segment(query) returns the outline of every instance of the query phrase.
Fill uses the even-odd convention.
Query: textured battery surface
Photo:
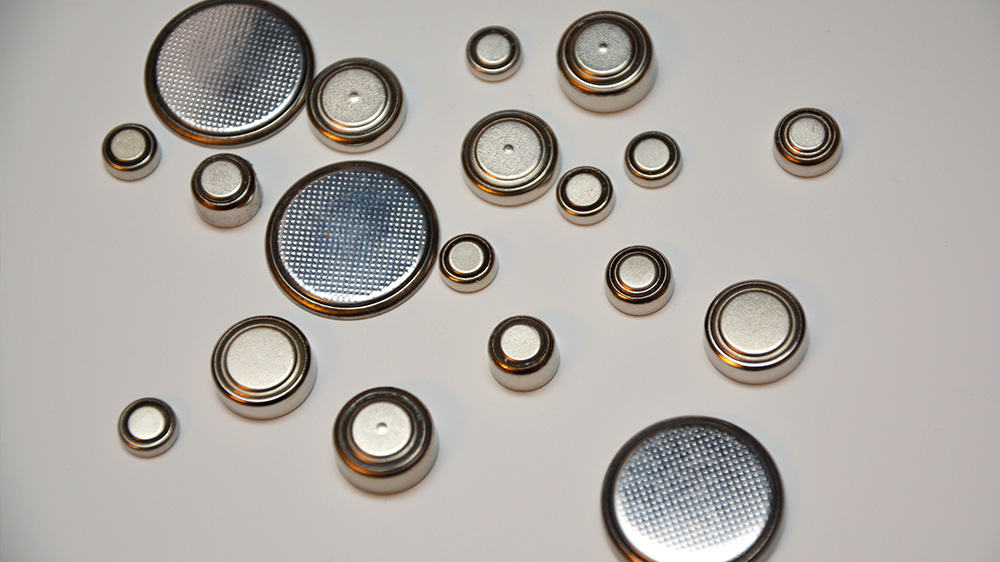
[[[294,109],[309,78],[311,64],[308,43],[298,26],[281,12],[259,5],[232,2],[210,5],[197,9],[166,30],[162,42],[155,45],[149,61],[155,65],[151,87],[163,104],[158,109],[171,115],[182,127],[208,137],[225,137],[248,134],[262,129]]]
[[[432,242],[431,212],[418,197],[413,188],[400,178],[363,164],[354,164],[331,172],[314,179],[295,194],[277,220],[277,264],[301,291],[312,298],[331,305],[362,305],[376,303],[390,296],[421,271]]]
[[[733,435],[710,426],[682,425],[654,433],[638,444],[624,460],[614,482],[614,516],[626,540],[639,552],[654,560],[699,561],[735,560],[750,549],[766,531],[776,509],[777,493],[765,467],[755,451]]]

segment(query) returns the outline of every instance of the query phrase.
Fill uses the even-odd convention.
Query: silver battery
[[[260,0],[208,0],[189,7],[169,21],[153,42],[146,62],[145,75],[146,92],[155,112],[173,130],[189,140],[210,145],[232,145],[249,143],[271,135],[286,125],[303,105],[313,72],[313,56],[309,41],[302,27],[285,11],[270,3]]]
[[[743,383],[758,384],[773,382],[791,373],[804,357],[808,341],[804,311],[796,298],[780,285],[768,281],[753,280],[736,283],[722,291],[711,303],[705,318],[705,348],[710,361],[714,367],[729,378]]]
[[[324,143],[335,149],[347,152],[360,152],[374,149],[388,142],[399,130],[405,118],[405,102],[401,85],[390,69],[376,61],[364,58],[351,58],[334,63],[320,72],[314,80],[309,94],[308,111],[315,132]]]
[[[781,120],[775,130],[773,154],[780,166],[786,171],[794,175],[804,177],[814,177],[826,173],[838,163],[842,152],[841,132],[836,122],[827,112],[813,108],[802,108],[791,112]]]
[[[774,461],[761,444],[741,428],[721,420],[705,417],[680,417],[657,423],[638,433],[622,447],[612,461],[605,476],[601,493],[602,511],[606,528],[625,559],[632,560],[693,562],[716,561],[748,561],[760,559],[776,537],[783,509],[783,487]]]
[[[649,131],[640,134],[633,138],[627,146],[625,154],[625,168],[631,180],[642,187],[653,188],[665,186],[674,180],[680,172],[681,164],[681,155],[679,147],[675,140],[667,134],[656,131]]]
[[[552,380],[558,370],[560,358],[554,335],[548,326],[539,319],[529,316],[516,316],[505,319],[497,325],[490,335],[487,350],[490,360],[490,371],[495,380],[504,387],[516,391],[531,391],[542,387]]]
[[[429,412],[417,398],[408,392],[394,387],[379,387],[362,392],[351,399],[339,412],[333,427],[333,443],[337,456],[338,469],[351,484],[360,489],[371,493],[390,494],[406,490],[424,479],[433,466],[438,452],[438,437]]]
[[[267,228],[267,259],[275,280],[290,298],[308,310],[324,315],[343,319],[367,317],[384,312],[402,303],[420,287],[433,265],[437,254],[438,224],[434,209],[427,195],[412,179],[395,169],[374,162],[348,161],[318,169],[296,182],[276,205]]]
[[[481,29],[474,33],[467,42],[466,49],[467,62],[472,73],[478,78],[488,81],[497,81],[505,79],[513,75],[520,66],[521,58],[521,45],[515,34],[509,29],[499,26],[489,26]]]
[[[299,329],[287,320],[271,316],[257,316],[240,321],[227,330],[218,341],[213,351],[211,365],[216,388],[223,403],[236,414],[252,419],[270,419],[285,415],[297,408],[310,394],[316,380],[316,364],[307,339]]]
[[[178,426],[175,414],[170,406],[161,400],[154,398],[142,398],[131,403],[121,413],[118,420],[118,431],[121,443],[128,452],[139,457],[153,457],[161,454],[170,448],[176,440],[178,432]]]
[[[556,194],[557,204],[563,217],[574,224],[589,225],[602,221],[612,212],[614,205],[614,194],[611,181],[605,173],[595,167],[584,166],[573,169],[565,173],[559,181],[556,188]]]
[[[615,112],[631,107],[646,96],[655,81],[656,69],[651,38],[641,24],[630,16],[616,12],[605,11],[592,13],[582,17],[569,26],[561,38],[557,53],[561,87],[570,100],[584,109],[597,112]]]
[[[473,292],[481,290],[487,286],[495,279],[497,272],[496,256],[493,247],[483,238],[474,234],[464,234],[453,237],[443,245],[439,257],[439,268],[442,278],[449,287],[460,292]]]
[[[541,196],[550,187],[558,173],[559,155],[557,141],[550,127],[540,118],[528,112],[513,110],[507,110],[490,114],[475,124],[464,139],[462,150],[462,161],[467,183],[476,195],[491,203],[508,206],[524,204]]]
[[[205,222],[216,227],[228,228],[243,225],[255,216],[261,205],[261,192],[256,174],[248,161],[234,154],[217,154],[207,158],[197,167],[192,176],[191,185],[196,211]]]
[[[659,251],[646,246],[630,246],[616,253],[608,263],[605,278],[605,293],[609,301],[615,308],[624,313],[637,316],[650,314],[659,310],[665,306],[673,294],[674,284],[672,272],[669,262]]]
[[[129,123],[115,127],[105,137],[102,143],[102,156],[106,170],[117,179],[129,181],[144,178],[154,171],[160,162],[160,152],[158,143],[153,133],[145,126],[133,123]]]

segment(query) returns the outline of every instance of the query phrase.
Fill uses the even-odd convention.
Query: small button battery
[[[774,157],[784,170],[794,175],[802,177],[813,177],[824,174],[833,168],[839,161],[842,151],[841,133],[836,121],[827,113],[815,108],[803,108],[791,112],[779,122],[774,135]]]
[[[505,79],[513,75],[520,66],[521,58],[521,45],[515,34],[509,29],[499,26],[489,26],[479,30],[471,36],[467,43],[466,52],[469,68],[476,77],[488,81],[497,81]]]
[[[710,361],[714,367],[729,378],[743,383],[758,384],[773,382],[791,373],[803,358],[807,345],[806,319],[803,310],[797,299],[783,287],[772,282],[753,280],[735,284],[722,291],[711,303],[705,318],[705,346]]]
[[[133,123],[128,123],[114,128],[106,136],[102,144],[102,154],[106,170],[117,179],[129,181],[136,180],[146,177],[156,169],[160,160],[160,152],[157,140],[151,131],[145,126]]]
[[[658,311],[666,305],[673,293],[674,285],[671,267],[665,257],[655,249],[644,246],[630,246],[616,253],[608,263],[605,278],[605,293],[610,303],[621,312],[632,315],[646,315]]]
[[[649,131],[640,134],[633,138],[627,146],[625,154],[625,167],[630,179],[635,183],[643,187],[652,188],[665,186],[674,180],[680,172],[681,164],[681,155],[679,147],[674,139],[664,133],[656,131]]]
[[[614,194],[611,182],[605,173],[596,168],[584,166],[575,168],[565,173],[559,181],[556,190],[557,203],[563,217],[574,224],[589,225],[602,221],[610,214],[614,206]]]
[[[217,391],[223,403],[236,414],[253,419],[269,419],[279,417],[296,409],[309,395],[315,383],[316,367],[307,339],[298,328],[286,320],[271,316],[257,316],[240,321],[227,330],[216,344],[212,357],[212,369]]]
[[[379,387],[362,392],[347,402],[336,418],[333,430],[333,442],[337,457],[338,469],[351,484],[364,491],[380,494],[397,493],[412,487],[423,479],[433,467],[438,451],[438,437],[428,410],[415,396],[401,389],[390,387]]]
[[[176,417],[171,407],[161,400],[154,398],[142,398],[131,403],[122,412],[118,421],[118,431],[121,443],[128,452],[139,457],[152,457],[161,454],[170,448],[176,440],[178,431]]]
[[[486,240],[476,234],[462,234],[451,239],[444,244],[441,250],[439,258],[439,269],[443,279],[448,286],[459,292],[473,292],[481,290],[490,284],[496,276],[497,269],[494,249]]]
[[[462,149],[462,161],[468,185],[476,195],[491,203],[508,206],[524,204],[541,196],[552,184],[558,172],[559,153],[555,136],[550,127],[540,118],[528,112],[509,110],[490,114],[474,125],[465,138]]]
[[[597,112],[613,112],[625,109],[637,103],[645,97],[655,81],[656,69],[650,36],[639,22],[627,15],[616,12],[595,12],[582,17],[569,26],[563,35],[558,46],[557,59],[561,75],[560,85],[569,99],[584,109]]]
[[[531,316],[516,316],[506,319],[498,324],[490,335],[487,349],[490,360],[490,371],[497,382],[508,389],[518,391],[531,391],[542,387],[554,377],[558,369],[560,358],[553,333],[545,323]]]
[[[334,63],[323,70],[315,77],[308,99],[308,112],[316,133],[323,142],[334,149],[347,152],[360,152],[374,149],[389,141],[399,130],[405,118],[405,106],[402,88],[396,76],[384,65],[374,60],[362,58],[351,58]]]
[[[197,167],[192,176],[191,184],[196,210],[201,218],[207,223],[217,227],[227,228],[243,225],[255,216],[261,205],[261,197],[257,177],[249,162],[235,154],[217,154],[207,158]]]

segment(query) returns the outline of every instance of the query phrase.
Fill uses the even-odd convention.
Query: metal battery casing
[[[610,178],[603,172],[596,168],[588,166],[582,166],[567,171],[560,179],[556,188],[556,199],[560,212],[565,219],[575,224],[582,225],[591,225],[602,221],[609,216],[614,207],[614,191]]]
[[[496,256],[493,247],[483,237],[473,234],[462,234],[452,238],[443,244],[439,257],[439,268],[442,278],[449,287],[460,292],[473,292],[481,290],[490,284],[495,279],[497,272]]]
[[[466,46],[466,58],[470,70],[476,77],[486,81],[497,81],[506,79],[515,73],[521,64],[521,46],[517,37],[511,30],[501,26],[489,26],[481,29],[474,33],[469,39]]]
[[[321,140],[330,147],[344,152],[358,152],[372,150],[391,140],[400,129],[405,117],[405,101],[401,84],[393,72],[386,66],[374,60],[363,58],[352,58],[337,62],[323,69],[316,77],[310,90],[307,107],[313,129]]]
[[[528,391],[535,390],[549,383],[558,371],[560,357],[555,338],[550,328],[539,319],[529,316],[515,316],[506,319],[499,323],[490,334],[487,351],[490,361],[490,371],[495,380],[504,387],[516,391]]]
[[[257,176],[251,164],[244,159],[234,154],[218,154],[209,157],[200,163],[192,175],[191,186],[196,210],[201,219],[210,225],[222,228],[230,228],[244,224],[253,218],[260,209],[262,197]]]
[[[668,261],[660,252],[647,246],[631,246],[618,251],[608,263],[605,274],[605,293],[609,301],[615,308],[624,313],[637,316],[650,314],[663,308],[672,296],[674,289],[673,273]]]
[[[142,125],[134,123],[127,123],[116,127],[107,134],[102,143],[102,156],[106,170],[114,177],[121,180],[132,181],[146,177],[154,171],[158,165],[161,157],[158,143],[155,136],[150,129]]]
[[[775,159],[782,168],[791,174],[802,177],[815,177],[830,171],[839,161],[842,154],[842,144],[840,128],[834,119],[826,112],[813,108],[803,108],[792,111],[781,120],[775,130],[773,152]]]
[[[627,146],[625,153],[625,169],[630,179],[639,186],[650,188],[655,188],[665,186],[674,180],[680,172],[681,166],[681,156],[680,149],[676,141],[667,134],[657,131],[649,131],[640,134],[633,138]]]
[[[121,444],[130,453],[139,457],[153,457],[166,452],[175,442],[178,432],[177,420],[173,410],[167,403],[156,398],[141,398],[129,404],[120,414],[117,426]]]

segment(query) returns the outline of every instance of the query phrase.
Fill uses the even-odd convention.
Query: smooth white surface
[[[505,269],[487,291],[457,294],[433,274],[414,298],[386,315],[350,323],[317,317],[294,306],[270,278],[263,255],[267,214],[287,187],[314,168],[346,158],[316,141],[303,115],[277,136],[235,152],[252,162],[262,184],[265,212],[241,228],[220,231],[203,223],[190,206],[190,173],[212,150],[182,141],[156,119],[144,97],[142,71],[148,45],[184,2],[4,3],[0,20],[0,112],[0,241],[0,558],[7,560],[608,560],[612,554],[599,514],[599,491],[606,466],[620,446],[642,427],[684,413],[718,416],[746,428],[769,449],[782,473],[787,499],[785,523],[771,560],[987,560],[1000,558],[1000,407],[996,361],[1000,229],[996,145],[1000,91],[1000,6],[995,1],[894,4],[883,2],[610,3],[557,1],[352,3],[285,0],[282,4],[310,33],[319,68],[348,56],[368,56],[387,64],[400,78],[412,112],[396,139],[364,157],[398,167],[422,185],[439,211],[443,239],[472,230],[491,240]],[[557,133],[564,166],[597,165],[619,186],[615,214],[583,230],[560,218],[551,194],[521,208],[485,204],[464,186],[458,151],[468,127],[490,112],[511,107],[538,113]],[[397,496],[377,497],[354,490],[336,470],[330,434],[335,414],[352,395],[379,384],[413,391],[428,406],[441,437],[440,458],[425,482]],[[757,277],[782,283],[803,303],[812,344],[800,368],[777,383],[756,387],[737,384],[712,369],[701,346],[703,316],[714,295],[731,283]],[[233,415],[216,398],[208,362],[216,339],[235,321],[262,313],[289,318],[308,335],[320,369],[315,389],[302,407],[277,420],[256,422]],[[625,112],[600,116],[578,108],[559,91],[554,55],[560,34],[576,17],[598,8],[625,10],[644,24],[654,39],[660,74],[648,98]],[[491,380],[485,346],[495,323],[514,314],[536,315],[553,329],[564,356],[559,378],[535,393],[510,393]],[[666,254],[678,284],[669,308],[644,318],[621,315],[602,297],[604,268],[615,250],[644,243]],[[784,172],[770,155],[773,129],[784,114],[802,105],[820,107],[834,115],[844,132],[844,158],[830,173],[807,181]],[[117,444],[116,417],[128,402],[148,394],[168,401],[184,429],[173,449],[154,460],[133,458]],[[654,127],[675,137],[685,153],[685,170],[667,189],[643,190],[626,181],[621,160],[629,138]],[[128,121],[146,123],[162,143],[163,163],[149,178],[131,183],[115,180],[101,167],[100,144],[108,129]],[[478,28],[492,23],[511,27],[524,43],[522,71],[500,84],[478,81],[465,70],[465,41]]]

